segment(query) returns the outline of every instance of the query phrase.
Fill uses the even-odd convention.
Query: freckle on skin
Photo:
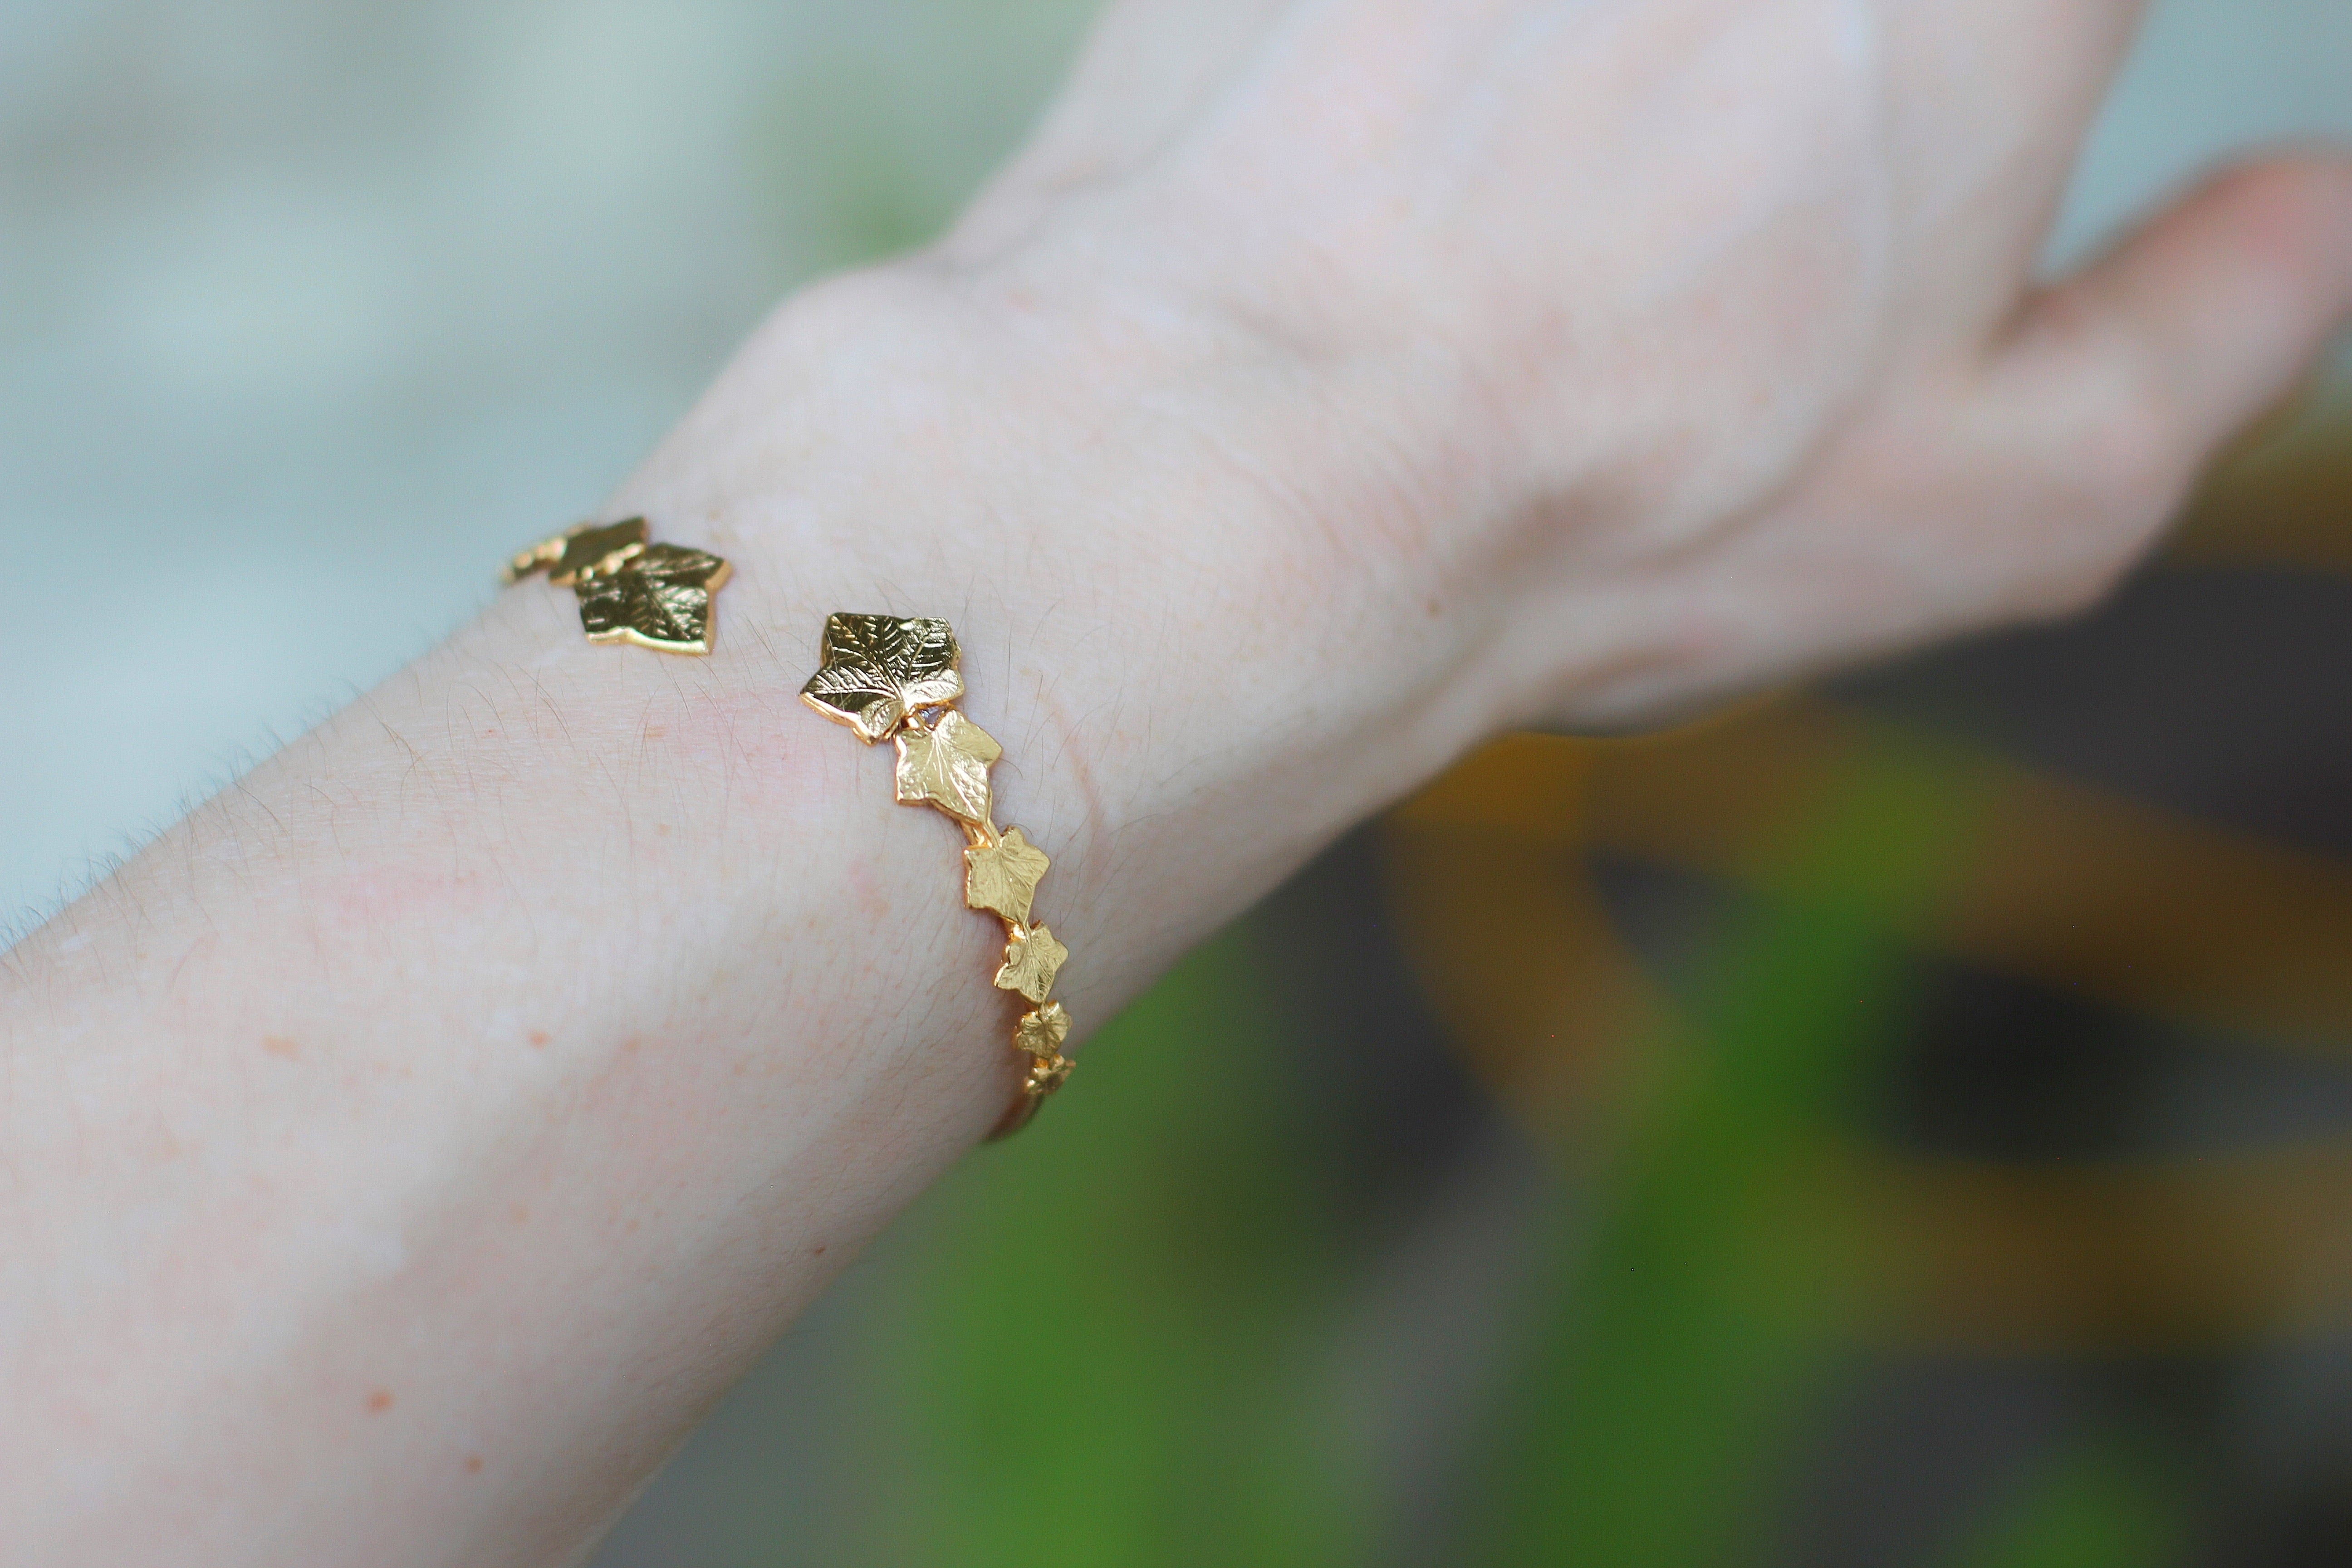
[[[529,1205],[516,1204],[511,1210],[511,1216],[513,1223],[520,1225],[527,1223],[531,1215]]]
[[[877,922],[886,920],[890,911],[890,896],[870,866],[862,860],[852,862],[847,879],[849,893],[863,916]]]
[[[827,1248],[825,1245],[820,1245],[813,1248],[812,1256],[821,1256],[825,1252]]]
[[[468,1455],[465,1461],[465,1468],[468,1474],[479,1474],[484,1467],[484,1460],[480,1455]]]
[[[551,1043],[551,1037],[549,1033],[540,1030],[531,1030],[528,1036],[529,1043],[534,1047],[543,1047]]]
[[[372,1392],[367,1399],[366,1407],[371,1414],[382,1414],[392,1408],[395,1398],[391,1391],[380,1388]]]
[[[262,1047],[268,1054],[286,1059],[291,1060],[299,1058],[300,1048],[298,1042],[289,1037],[278,1036],[268,1036],[262,1040]]]

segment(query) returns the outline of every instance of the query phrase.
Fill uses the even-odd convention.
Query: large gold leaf
[[[1020,826],[1008,827],[995,842],[972,845],[964,851],[967,863],[967,904],[971,909],[990,910],[1024,928],[1028,924],[1034,891],[1051,864],[1047,855],[1028,842]]]
[[[592,641],[626,640],[666,651],[705,655],[710,649],[711,596],[731,575],[731,564],[714,554],[686,547],[658,543],[646,548],[614,569],[579,578],[575,584],[585,633]]]
[[[946,620],[837,613],[827,618],[823,637],[820,668],[803,688],[803,700],[819,713],[852,728],[869,744],[881,740],[916,709],[954,701],[964,689],[957,668],[961,649]]]
[[[910,727],[897,733],[896,799],[904,804],[931,804],[967,823],[981,826],[989,821],[991,803],[990,766],[1002,756],[1002,747],[980,727],[951,708],[944,711],[933,728]]]

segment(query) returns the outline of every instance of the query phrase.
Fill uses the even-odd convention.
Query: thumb
[[[2037,293],[1999,349],[1993,370],[2040,430],[2051,461],[2070,466],[2074,486],[2092,485],[2124,527],[2150,531],[2166,520],[2215,452],[2292,391],[2352,316],[2352,156],[2315,152],[2264,158],[2219,174],[2157,216],[2089,268]]]

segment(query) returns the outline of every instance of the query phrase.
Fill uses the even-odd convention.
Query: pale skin
[[[2126,0],[1145,0],[1115,7],[1035,141],[931,249],[788,300],[611,505],[737,563],[708,660],[584,644],[569,595],[532,584],[188,818],[7,956],[0,1011],[0,1562],[50,1564],[534,1564],[575,1562],[685,1432],[871,1235],[995,1121],[1016,1082],[993,921],[961,908],[952,826],[891,803],[887,759],[797,703],[829,610],[945,616],[963,637],[969,712],[1003,742],[999,813],[1056,857],[1037,906],[1075,953],[1059,990],[1084,1032],[1329,838],[1509,725],[1644,723],[1829,666],[2094,601],[2146,548],[2214,450],[2292,388],[2352,309],[2352,165],[2318,149],[2254,162],[2190,194],[2080,276],[2037,286],[2032,265],[2083,131],[2135,18]]]

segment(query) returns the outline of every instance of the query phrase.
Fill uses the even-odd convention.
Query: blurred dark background
[[[726,1404],[619,1527],[599,1566],[1579,1563],[1580,1568],[2316,1568],[2352,1558],[2352,408],[2340,374],[2232,461],[2157,563],[2095,616],[1992,638],[1642,741],[1513,737],[1331,852],[1097,1038],[1065,1102],[1019,1142],[978,1155],[886,1237]],[[1085,26],[1080,0],[324,4],[271,0],[0,0],[0,542],[45,594],[86,584],[87,632],[19,619],[0,635],[0,902],[23,924],[252,754],[419,651],[489,592],[485,563],[596,503],[778,294],[817,271],[920,241],[1021,133]],[[2159,5],[2070,200],[2053,260],[2221,150],[2258,136],[2352,127],[2352,8],[2336,0],[2178,0]],[[294,607],[267,629],[205,618],[244,590]]]

